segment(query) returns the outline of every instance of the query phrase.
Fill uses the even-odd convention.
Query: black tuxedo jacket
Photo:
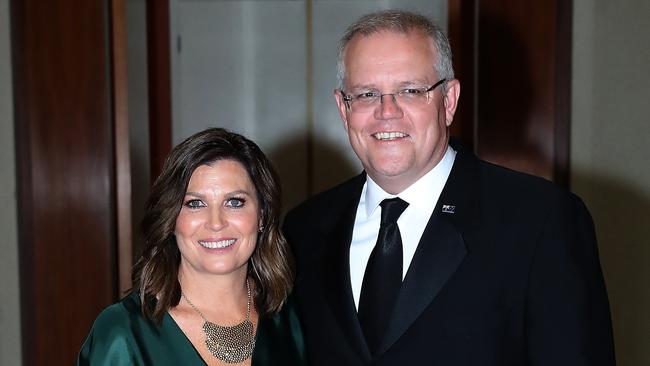
[[[478,160],[474,155],[455,146],[458,153],[450,175],[418,246],[403,283],[379,354],[372,357],[366,345],[352,297],[349,273],[349,250],[356,210],[365,178],[363,174],[316,196],[289,212],[285,221],[285,233],[296,256],[298,272],[295,288],[310,362],[314,366],[400,365],[491,366],[527,365],[570,366],[615,364],[608,301],[599,262],[592,220],[579,198],[542,179],[519,173]]]

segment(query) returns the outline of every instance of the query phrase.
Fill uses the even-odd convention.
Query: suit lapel
[[[329,232],[325,234],[323,244],[332,250],[325,250],[320,265],[321,280],[324,297],[329,304],[334,317],[343,331],[343,334],[348,336],[348,340],[355,350],[359,350],[365,361],[370,361],[370,353],[365,341],[358,319],[351,288],[349,262],[349,251],[357,208],[362,188],[365,181],[365,174],[361,174],[355,182],[353,192],[348,195],[349,199],[344,205],[339,217],[334,220],[334,224],[329,228]]]
[[[458,268],[468,252],[464,237],[474,230],[475,217],[477,213],[478,201],[473,183],[477,178],[477,160],[471,155],[457,148],[458,152],[451,172],[432,215],[426,227],[401,288],[395,307],[379,352],[381,354],[391,347],[416,320],[425,309],[436,297]],[[442,205],[448,205],[444,210]],[[451,210],[448,206],[455,206]]]

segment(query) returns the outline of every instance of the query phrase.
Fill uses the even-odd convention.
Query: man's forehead
[[[350,44],[345,56],[346,82],[347,88],[378,88],[408,86],[421,86],[433,82],[436,77],[434,67],[436,53],[430,38],[422,33],[414,34],[408,33],[383,31],[385,32],[354,38]]]
[[[359,35],[354,37],[346,47],[343,60],[347,69],[351,63],[364,62],[383,62],[392,59],[412,59],[417,57],[429,59],[427,61],[434,62],[437,54],[435,45],[432,39],[428,36],[421,32],[411,32],[407,33],[397,32],[384,31],[366,35]]]

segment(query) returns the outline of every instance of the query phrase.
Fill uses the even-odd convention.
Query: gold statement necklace
[[[215,357],[220,360],[227,363],[240,363],[251,357],[255,346],[255,338],[253,329],[253,325],[250,319],[251,292],[248,280],[246,278],[247,295],[248,299],[247,304],[246,317],[244,321],[233,326],[223,326],[210,322],[204,315],[185,295],[181,290],[181,294],[184,299],[201,317],[204,321],[203,330],[206,336],[205,343],[209,352]]]

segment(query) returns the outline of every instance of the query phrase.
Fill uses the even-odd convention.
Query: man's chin
[[[412,168],[412,164],[410,159],[404,159],[405,153],[397,156],[388,156],[382,159],[379,159],[374,162],[374,164],[370,164],[372,170],[375,174],[386,177],[398,177],[407,174]]]
[[[406,179],[409,175],[409,170],[407,166],[401,165],[392,165],[390,166],[376,166],[370,170],[366,169],[366,172],[370,174],[371,178],[376,181],[385,180],[393,180]]]

